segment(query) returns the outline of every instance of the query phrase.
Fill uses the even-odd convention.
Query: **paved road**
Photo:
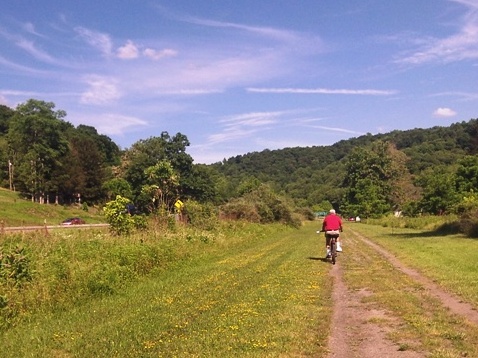
[[[0,232],[22,232],[33,231],[43,230],[66,229],[85,229],[94,228],[109,227],[109,224],[84,224],[80,225],[53,225],[31,226],[8,227],[0,228]]]

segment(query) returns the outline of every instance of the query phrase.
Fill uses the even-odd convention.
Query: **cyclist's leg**
[[[326,257],[329,257],[330,255],[330,246],[331,236],[326,234],[325,233],[326,243]]]
[[[337,252],[342,252],[342,248],[340,234],[338,237],[337,235],[336,242],[336,246]]]

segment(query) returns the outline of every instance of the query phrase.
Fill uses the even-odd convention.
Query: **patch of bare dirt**
[[[333,293],[334,307],[333,319],[329,344],[330,354],[327,358],[424,358],[425,354],[406,349],[387,339],[387,333],[400,324],[396,318],[384,311],[374,309],[362,300],[370,293],[365,290],[355,291],[348,289],[342,278],[342,270],[339,262],[332,269],[330,273],[334,281],[334,289]],[[418,282],[432,295],[438,298],[451,312],[463,316],[471,322],[478,324],[478,312],[469,304],[447,292],[430,280],[404,265],[393,255],[364,237],[355,233],[360,240],[373,248],[398,269]]]
[[[329,358],[405,358],[421,358],[425,356],[412,351],[404,350],[386,338],[386,334],[389,332],[390,328],[397,324],[394,318],[390,316],[384,311],[373,309],[361,300],[370,293],[364,290],[354,292],[348,289],[342,279],[342,270],[339,264],[336,264],[331,271],[331,275],[334,280],[334,290],[333,294],[334,306],[333,322],[332,327],[331,334],[329,338],[329,347],[330,351]]]

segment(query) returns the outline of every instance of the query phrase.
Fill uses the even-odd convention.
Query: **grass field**
[[[425,275],[446,288],[449,292],[454,292],[473,304],[478,310],[478,239],[471,239],[459,234],[453,235],[438,235],[428,231],[408,229],[399,229],[372,225],[357,224],[352,227],[390,251],[403,262],[417,269]]]
[[[19,193],[0,188],[0,226],[8,227],[17,226],[55,225],[57,225],[64,220],[71,217],[78,216],[84,219],[88,223],[98,223],[105,222],[101,212],[93,207],[89,207],[87,211],[83,210],[77,206],[67,206],[55,205],[54,203],[44,204],[34,203],[19,197]]]
[[[257,225],[241,223],[223,223],[217,231],[201,231],[193,228],[179,227],[172,231],[155,229],[127,237],[114,237],[103,231],[58,232],[46,235],[39,233],[0,236],[0,249],[23,248],[19,267],[28,271],[32,279],[18,284],[0,283],[0,314],[4,324],[0,334],[1,357],[320,357],[326,357],[332,310],[331,294],[333,283],[329,275],[332,265],[323,261],[323,237],[316,234],[318,223],[308,223],[298,230],[279,225]],[[361,240],[355,230],[393,253],[402,261],[478,307],[478,266],[478,242],[458,235],[437,236],[425,231],[393,228],[355,223],[346,225],[343,235],[344,253],[339,256],[339,263],[344,271],[344,281],[351,290],[366,290],[370,294],[364,299],[371,307],[385,311],[397,323],[387,335],[404,350],[415,350],[433,358],[478,356],[478,328],[447,311],[417,283],[397,269]]]
[[[308,356],[319,357],[325,354],[331,314],[331,282],[327,273],[330,266],[316,259],[323,249],[318,250],[318,238],[307,231],[299,231],[281,226],[246,226],[231,226],[228,236],[224,236],[213,243],[200,240],[178,243],[182,251],[191,250],[191,255],[165,270],[155,271],[109,294],[55,310],[44,309],[26,317],[14,327],[6,331],[0,339],[2,357],[53,356],[86,357],[224,357],[247,356],[255,357]],[[77,266],[83,265],[78,256]],[[230,237],[234,231],[237,237]],[[92,242],[92,248],[98,245]]]

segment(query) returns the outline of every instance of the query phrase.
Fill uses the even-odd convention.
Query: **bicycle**
[[[330,254],[329,253],[327,254],[325,259],[326,259],[330,258],[333,265],[335,265],[337,260],[337,240],[341,232],[337,231],[327,231],[329,232],[325,232],[327,247],[329,248]],[[322,229],[321,231],[317,231],[317,233],[323,232]]]
[[[336,247],[337,247],[336,243],[337,241],[338,235],[330,235],[330,240],[329,244],[330,250],[330,255],[333,266],[334,265],[336,264],[337,256],[337,252]]]

